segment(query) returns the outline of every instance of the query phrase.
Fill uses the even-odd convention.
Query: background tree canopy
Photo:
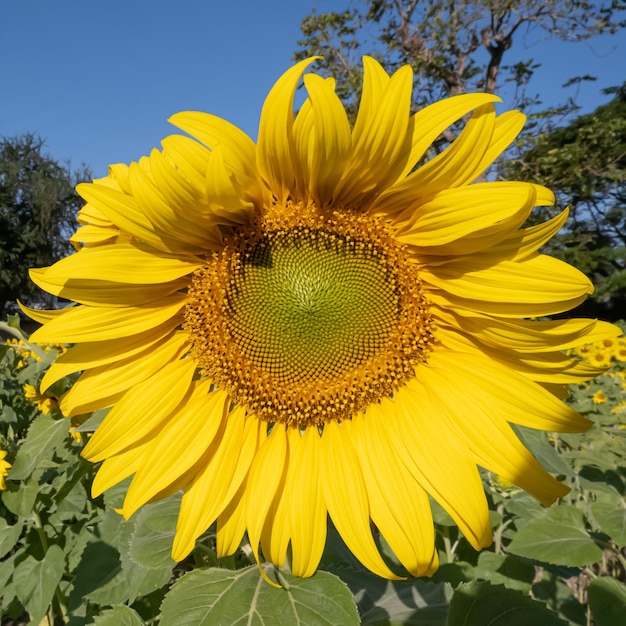
[[[43,296],[29,280],[28,268],[49,265],[72,250],[67,238],[74,231],[76,214],[83,202],[74,190],[75,184],[92,176],[86,168],[75,172],[43,153],[44,141],[30,133],[16,137],[0,139],[0,317],[4,318],[7,313],[15,310],[17,299],[32,298],[37,292],[37,303]]]
[[[541,64],[531,57],[506,65],[510,50],[529,33],[572,42],[582,42],[596,36],[609,35],[626,26],[626,1],[592,2],[581,0],[473,0],[421,2],[417,0],[361,0],[347,3],[344,11],[308,15],[301,24],[303,35],[295,59],[321,54],[320,66],[337,78],[337,92],[353,115],[359,102],[362,75],[361,56],[366,53],[379,59],[390,72],[404,63],[412,65],[415,77],[413,109],[418,110],[439,99],[467,92],[481,91],[495,93],[505,85],[513,88],[513,105],[529,114],[529,122],[505,160],[498,163],[488,176],[514,178],[542,183],[557,192],[558,210],[570,206],[570,221],[549,252],[583,269],[596,283],[596,292],[586,307],[587,312],[612,319],[622,318],[626,306],[625,237],[626,216],[625,193],[626,114],[625,86],[614,88],[612,102],[574,120],[578,106],[570,99],[548,110],[542,110],[541,96],[532,92],[533,71]],[[455,140],[455,129],[450,129],[436,141],[435,151]],[[559,76],[563,84],[590,82],[594,77]],[[544,212],[533,219],[549,217]]]

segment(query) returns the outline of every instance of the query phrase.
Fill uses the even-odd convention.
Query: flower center
[[[397,296],[393,277],[374,252],[324,231],[291,230],[266,236],[251,246],[228,291],[228,327],[234,342],[252,365],[267,373],[280,383],[315,381],[334,379],[378,353],[385,345],[393,328],[398,322]]]
[[[304,427],[311,424],[321,425],[329,419],[347,419],[384,395],[389,395],[414,373],[414,366],[424,360],[432,334],[427,300],[422,296],[418,274],[390,233],[374,218],[349,212],[328,214],[292,207],[280,207],[225,243],[224,248],[195,273],[189,291],[184,323],[203,374],[228,390],[233,400],[269,422],[284,422]]]

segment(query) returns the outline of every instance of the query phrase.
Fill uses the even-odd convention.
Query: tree
[[[66,255],[72,248],[67,240],[74,228],[74,222],[78,210],[83,203],[74,190],[75,183],[90,178],[90,173],[84,167],[81,171],[73,172],[43,152],[44,141],[30,133],[16,137],[0,139],[0,317],[15,309],[15,300],[28,299],[37,291],[28,276],[28,268],[48,265]]]
[[[605,91],[613,96],[612,100],[589,114],[580,116],[568,124],[552,131],[526,136],[521,143],[521,158],[513,160],[503,166],[505,176],[544,184],[555,191],[560,209],[569,205],[570,217],[563,230],[550,242],[550,253],[575,265],[592,278],[596,289],[592,299],[595,304],[588,313],[601,313],[603,317],[623,318],[626,307],[626,82],[620,86]],[[552,212],[545,210],[537,218],[551,217]]]
[[[524,110],[538,102],[538,96],[527,96],[527,87],[538,64],[531,58],[507,66],[503,64],[506,54],[523,35],[536,31],[544,32],[545,36],[570,41],[583,41],[600,34],[613,33],[626,24],[626,2],[622,0],[600,2],[581,0],[361,0],[344,11],[308,15],[301,23],[303,39],[298,42],[299,48],[294,57],[299,59],[314,55],[323,55],[320,65],[337,78],[339,95],[355,111],[361,80],[361,54],[369,54],[378,58],[391,70],[400,65],[410,64],[415,72],[415,88],[414,106],[416,110],[438,99],[472,91],[493,92],[504,83],[512,83],[516,88],[515,106]]]

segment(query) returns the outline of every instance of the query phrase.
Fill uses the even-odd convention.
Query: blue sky
[[[175,130],[165,120],[179,110],[205,110],[230,120],[255,138],[262,103],[273,82],[289,66],[300,35],[300,21],[317,3],[318,11],[341,10],[346,2],[325,0],[276,0],[267,3],[254,0],[176,0],[0,0],[0,73],[3,93],[0,98],[0,136],[12,136],[31,131],[46,139],[47,152],[59,160],[69,160],[74,168],[85,162],[98,177],[104,175],[109,162],[130,162],[159,145],[160,139]],[[625,81],[626,32],[614,37],[583,44],[541,42],[539,35],[514,42],[515,52],[533,57],[543,62],[532,91],[541,91],[546,105],[562,101],[566,93],[559,86],[572,74],[598,74],[601,80],[586,87],[580,101],[586,111],[607,100],[598,90]]]

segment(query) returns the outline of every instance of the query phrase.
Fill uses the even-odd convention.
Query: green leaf
[[[595,579],[591,582],[588,588],[588,603],[595,622],[597,626],[623,626],[626,622],[626,589],[623,583],[613,578],[607,577],[603,577]]]
[[[63,551],[58,545],[52,545],[48,549],[44,558],[39,562],[31,556],[27,557],[16,569],[14,576],[14,582],[17,596],[30,615],[31,623],[38,624],[45,615],[63,574],[64,568],[64,558]]]
[[[172,567],[175,563],[171,557],[171,551],[176,529],[176,525],[180,508],[181,496],[177,495],[162,501],[143,507],[136,516],[136,523],[130,542],[130,556],[137,563],[151,568]]]
[[[591,564],[600,560],[602,556],[602,551],[587,532],[584,526],[584,520],[582,512],[572,506],[562,505],[552,507],[542,516],[525,524],[516,534],[507,549],[511,553],[551,564],[578,567]]]
[[[176,528],[181,496],[178,494],[165,500],[143,507],[135,517],[135,522],[133,526],[128,525],[127,548],[119,547],[122,566],[129,586],[129,602],[133,602],[137,596],[149,594],[169,582],[175,563],[170,556]]]
[[[346,585],[337,576],[319,570],[312,578],[302,579],[280,573],[279,578],[284,588],[275,588],[264,581],[255,565],[244,569],[233,571],[214,568],[192,571],[181,578],[171,589],[162,604],[161,626],[211,626],[217,624],[261,626],[294,626],[299,624],[309,626],[359,625],[359,617],[352,595]],[[269,567],[270,576],[274,568]]]
[[[480,553],[477,564],[474,571],[476,577],[494,584],[503,584],[506,588],[515,589],[526,592],[530,591],[531,586],[535,576],[535,568],[531,564],[520,561],[512,555],[506,555],[496,554],[492,552],[484,551]]]
[[[451,592],[451,587],[447,584],[426,582],[422,580],[402,581],[391,581],[378,579],[379,583],[375,586],[370,582],[365,584],[364,594],[368,597],[359,597],[358,605],[361,613],[361,626],[399,626],[407,624],[419,624],[419,626],[445,626]]]
[[[41,414],[33,421],[24,442],[18,451],[10,476],[12,480],[22,480],[29,477],[42,460],[51,459],[56,448],[63,443],[68,434],[69,422],[66,418],[55,420],[47,415]]]
[[[134,610],[125,605],[117,605],[103,612],[94,619],[94,626],[144,626],[145,622],[140,617]]]
[[[2,492],[2,500],[8,510],[17,515],[23,517],[29,517],[32,511],[39,491],[39,486],[37,481],[33,479],[18,485],[11,485],[7,490]]]
[[[567,626],[566,622],[562,621],[557,614],[551,611],[543,604],[516,590],[507,589],[502,586],[493,586],[487,582],[475,582],[461,584],[456,590],[452,598],[446,626],[528,626],[528,624],[537,624],[543,626]]]
[[[597,502],[591,505],[591,512],[601,531],[608,535],[620,546],[626,546],[626,509],[620,507],[616,507],[604,502]]]
[[[0,518],[0,558],[4,557],[17,543],[21,535],[22,529],[24,524],[24,520],[18,520],[14,525],[9,525],[4,518]]]
[[[97,541],[88,544],[83,553],[75,575],[74,587],[69,598],[69,605],[70,611],[84,604],[85,598],[102,605],[112,605],[122,603],[128,599],[128,587],[121,569],[119,554],[115,548],[101,541]]]

